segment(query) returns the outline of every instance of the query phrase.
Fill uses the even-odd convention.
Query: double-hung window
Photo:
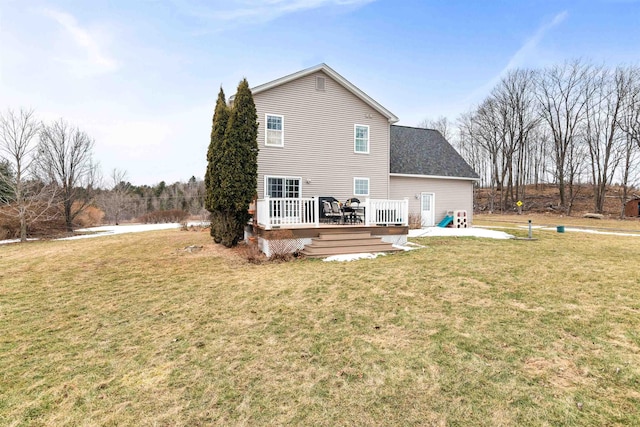
[[[354,195],[359,196],[369,196],[369,178],[355,177],[354,180]]]
[[[265,145],[270,146],[284,147],[284,119],[282,115],[266,114],[265,121]]]
[[[369,125],[360,125],[356,124],[354,127],[354,152],[358,153],[369,154]]]

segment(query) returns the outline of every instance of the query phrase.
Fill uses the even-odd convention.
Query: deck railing
[[[257,222],[266,229],[270,229],[274,227],[291,226],[319,226],[318,202],[316,197],[310,198],[272,198],[267,196],[263,199],[259,199],[256,204],[257,212]]]
[[[267,197],[257,200],[256,206],[257,224],[268,230],[274,228],[301,227],[318,227],[320,223],[318,197],[306,198],[273,198]],[[361,205],[364,209],[364,225],[369,226],[382,225],[386,226],[399,225],[408,226],[408,200],[365,199]]]
[[[394,225],[408,225],[408,199],[400,200],[366,199],[365,204],[365,225],[383,225],[387,226]]]

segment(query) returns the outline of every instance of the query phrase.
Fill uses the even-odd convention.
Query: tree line
[[[640,68],[636,66],[621,66],[610,68],[577,60],[542,69],[516,69],[509,72],[501,79],[486,98],[475,107],[457,119],[458,135],[453,134],[453,126],[445,117],[435,121],[425,121],[420,125],[436,128],[451,140],[464,158],[481,175],[480,185],[491,190],[491,210],[513,209],[517,200],[526,200],[526,185],[554,182],[558,187],[558,208],[570,214],[580,184],[592,185],[594,195],[593,210],[602,214],[608,186],[615,182],[621,186],[623,205],[630,195],[630,191],[638,182],[638,158],[640,151]]]
[[[153,186],[135,186],[126,180],[127,172],[114,169],[106,180],[93,156],[94,139],[78,127],[62,119],[47,123],[38,120],[33,110],[23,109],[17,111],[10,109],[0,114],[0,226],[9,234],[15,234],[24,242],[31,229],[37,224],[49,231],[63,230],[69,232],[78,224],[79,219],[88,208],[97,208],[103,212],[105,220],[113,223],[143,217],[151,212],[162,211],[180,211],[190,215],[204,215],[204,182],[193,177],[186,183],[177,182],[169,185],[163,181]]]

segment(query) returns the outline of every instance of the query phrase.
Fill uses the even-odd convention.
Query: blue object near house
[[[448,215],[444,217],[437,226],[442,228],[446,227],[450,224],[451,224],[453,220],[453,216],[452,215]]]

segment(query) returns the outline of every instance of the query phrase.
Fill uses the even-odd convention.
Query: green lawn
[[[564,426],[640,425],[640,238],[536,231],[537,241],[448,238],[416,239],[425,249],[343,264],[307,260],[257,265],[247,263],[235,252],[212,244],[207,233],[174,230],[61,242],[43,242],[0,246],[0,425],[325,425],[483,425],[490,426],[535,425]],[[202,251],[191,253],[179,250],[190,245],[205,245]]]

